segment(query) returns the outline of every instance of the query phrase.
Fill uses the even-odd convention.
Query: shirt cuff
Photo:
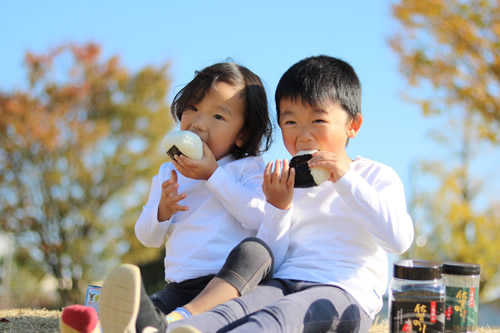
[[[265,215],[268,216],[273,219],[280,219],[286,216],[291,213],[292,209],[293,208],[285,209],[287,210],[280,209],[274,206],[266,201],[264,209],[265,211]]]
[[[228,176],[225,170],[220,166],[217,167],[217,168],[209,178],[206,182],[206,185],[211,192],[215,191],[224,180]]]

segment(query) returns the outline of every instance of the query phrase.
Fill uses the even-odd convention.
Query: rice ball
[[[307,188],[317,186],[324,182],[330,178],[330,173],[327,169],[320,167],[309,168],[307,162],[312,158],[312,154],[318,150],[312,150],[308,151],[301,151],[294,156],[290,161],[290,167],[295,169],[295,181],[294,188]]]
[[[201,159],[203,156],[203,144],[201,138],[196,134],[190,131],[172,131],[165,136],[162,142],[162,146],[164,151],[165,151],[171,160],[174,155],[181,155],[181,154],[193,159]]]

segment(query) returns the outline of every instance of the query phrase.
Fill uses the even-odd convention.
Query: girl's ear
[[[363,117],[361,113],[358,113],[354,118],[349,121],[349,124],[348,124],[346,133],[349,138],[354,138],[357,134],[359,131],[363,121]]]
[[[249,135],[249,129],[245,129],[241,130],[236,139],[235,145],[240,148],[247,142]]]

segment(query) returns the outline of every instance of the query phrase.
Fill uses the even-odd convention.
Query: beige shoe
[[[185,325],[184,326],[180,326],[172,330],[171,333],[201,333],[203,332],[193,326]]]
[[[104,333],[136,333],[136,321],[140,303],[141,277],[139,267],[128,264],[124,264],[119,266],[109,274],[102,286],[99,303],[99,318]]]

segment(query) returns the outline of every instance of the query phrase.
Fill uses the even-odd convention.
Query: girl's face
[[[362,120],[360,113],[355,120],[349,118],[347,113],[338,103],[327,103],[313,107],[313,106],[306,104],[299,100],[284,99],[280,101],[280,121],[279,125],[281,129],[285,147],[292,156],[303,150],[319,150],[331,152],[341,156],[347,155],[345,149],[347,138],[352,138],[358,133]]]
[[[218,82],[201,101],[194,105],[189,106],[184,110],[181,118],[180,127],[181,130],[189,130],[199,135],[203,142],[207,144],[217,160],[222,158],[229,154],[234,145],[241,147],[245,142],[246,137],[243,128],[244,122],[245,102],[240,93],[244,86],[233,86],[224,82]]]

